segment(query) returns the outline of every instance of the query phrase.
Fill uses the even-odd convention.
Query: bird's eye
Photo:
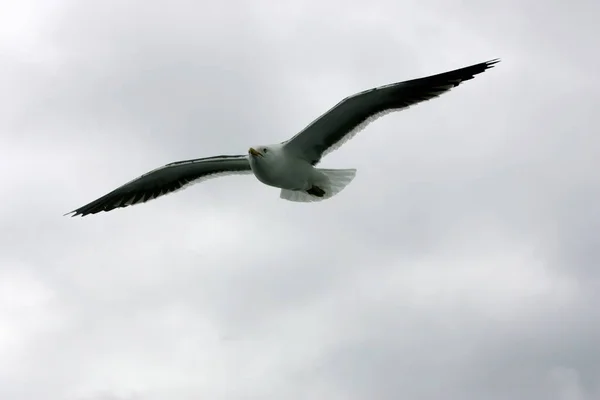
[[[267,147],[266,149],[265,147],[263,150],[263,153],[267,153],[268,151]]]

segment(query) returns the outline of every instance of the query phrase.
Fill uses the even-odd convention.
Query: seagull
[[[365,90],[345,98],[288,140],[277,144],[252,146],[245,155],[224,155],[172,162],[149,172],[119,187],[107,194],[65,215],[84,216],[142,203],[179,190],[207,179],[225,175],[253,174],[263,184],[280,189],[280,199],[297,202],[314,202],[331,198],[343,190],[355,177],[356,169],[323,169],[315,167],[323,157],[339,147],[376,119],[388,113],[405,109],[418,103],[433,99],[494,66],[500,59],[492,60],[434,75],[390,84]]]

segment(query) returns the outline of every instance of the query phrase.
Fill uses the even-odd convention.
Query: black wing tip
[[[95,214],[102,212],[108,212],[120,208],[125,208],[131,205],[129,204],[125,204],[117,206],[108,206],[103,203],[98,205],[93,204],[87,205],[75,210],[71,211],[67,213],[63,214],[63,216],[68,216],[75,217],[77,216],[84,217],[88,215]],[[146,202],[146,201],[134,203],[135,204],[142,204]]]
[[[471,75],[471,79],[475,75],[479,74],[487,70],[495,67],[501,60],[500,58],[496,58],[488,61],[483,62],[476,64],[457,70],[458,71],[462,70],[467,71],[471,71],[472,77]]]
[[[69,216],[72,218],[78,216],[84,217],[84,216],[89,214],[79,209],[77,210],[73,210],[62,215],[65,216]]]
[[[68,216],[75,217],[77,216],[84,217],[91,214],[96,214],[100,212],[106,212],[111,211],[114,209],[127,207],[129,205],[112,206],[108,207],[105,203],[96,204],[97,200],[96,201],[72,211],[63,214],[63,216]]]
[[[476,76],[492,68],[502,60],[498,58],[493,59],[456,70],[446,73],[451,75],[455,74],[459,74],[458,78],[454,86],[457,86],[461,83],[472,79]],[[447,75],[443,73],[438,76],[443,76]]]
[[[487,68],[486,69],[492,68],[502,60],[500,58],[496,58],[485,62],[484,63]]]

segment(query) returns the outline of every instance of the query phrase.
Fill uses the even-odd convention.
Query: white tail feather
[[[325,193],[323,197],[312,195],[304,191],[281,189],[280,198],[286,200],[296,202],[315,202],[325,200],[334,196],[342,191],[354,178],[356,174],[356,169],[316,169],[324,175],[322,181],[317,183],[317,186],[322,189]]]

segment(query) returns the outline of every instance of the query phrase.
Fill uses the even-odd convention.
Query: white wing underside
[[[174,162],[154,169],[120,186],[114,190],[83,206],[66,214],[81,215],[87,215],[148,202],[158,198],[178,192],[191,186],[214,178],[233,175],[245,175],[253,174],[246,156],[217,156],[191,160]]]
[[[434,99],[482,73],[500,61],[495,59],[446,72],[410,80],[403,81],[368,89],[345,98],[315,120],[293,137],[284,143],[294,153],[307,159],[314,165],[320,161],[322,157],[337,149],[375,120],[391,112],[404,110],[414,105]]]
[[[321,158],[338,149],[375,121],[389,114],[402,111],[417,105],[417,103],[401,107],[389,109],[375,114],[369,117],[351,130],[339,140],[323,151]],[[320,120],[319,119],[324,117],[331,111],[346,101],[373,91],[381,90],[394,85],[394,84],[379,87],[358,93],[345,99],[336,105],[304,129],[303,132],[309,130],[313,124]],[[455,87],[453,84],[449,84],[440,88],[437,93],[433,94],[431,98],[421,101],[420,103],[428,101],[438,97],[443,94],[448,92]]]

